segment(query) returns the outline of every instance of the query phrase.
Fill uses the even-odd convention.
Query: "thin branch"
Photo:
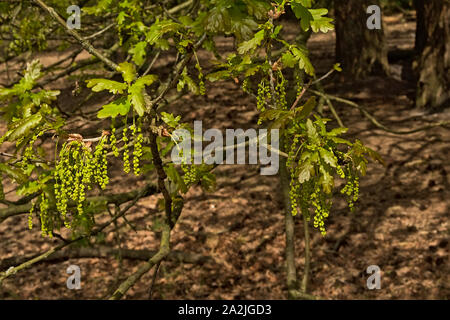
[[[206,33],[201,36],[201,37],[191,50],[177,66],[175,71],[175,75],[169,83],[164,83],[159,91],[160,93],[157,97],[148,103],[147,108],[148,112],[152,111],[164,98],[164,97],[170,89],[176,85],[184,69],[187,65],[191,59],[194,53],[203,43],[206,39]]]
[[[402,131],[391,129],[382,124],[363,107],[356,103],[352,101],[331,95],[322,93],[312,89],[308,89],[313,93],[320,96],[343,103],[352,107],[359,109],[362,114],[374,125],[378,128],[385,131],[393,134],[402,135],[410,134],[426,130],[437,127],[444,127],[450,125],[450,121],[445,121],[434,123],[414,129],[410,130]]]
[[[175,199],[173,207],[173,220],[169,222],[165,220],[162,227],[162,234],[161,238],[159,251],[151,258],[145,263],[140,266],[138,270],[127,278],[119,287],[113,294],[110,298],[110,300],[117,300],[124,296],[126,293],[142,276],[153,268],[153,266],[157,265],[167,257],[170,253],[170,234],[173,227],[177,222],[183,208],[184,201],[182,197],[178,196]],[[167,202],[165,205],[167,209]]]
[[[328,77],[335,72],[335,69],[334,68],[330,70],[325,74],[321,77],[313,81],[312,84],[316,84],[319,83]]]
[[[151,70],[157,59],[158,59],[161,52],[159,49],[155,55],[150,64],[146,70],[142,75],[142,77],[148,74]]]
[[[286,165],[286,161],[283,157],[280,162],[280,182],[285,214],[285,230],[286,250],[285,254],[286,260],[286,267],[287,279],[286,277],[289,298],[293,298],[291,292],[298,289],[297,275],[295,263],[295,246],[294,237],[295,239],[294,221],[291,210],[291,203],[289,193],[289,177]]]
[[[310,268],[310,238],[308,220],[307,222],[306,214],[302,212],[303,224],[304,228],[305,244],[305,263],[302,281],[301,285],[301,289],[302,293],[307,293],[307,289],[309,280]]]
[[[149,300],[151,300],[152,299],[154,286],[156,282],[157,278],[158,272],[162,263],[162,261],[160,261],[156,266],[153,276],[151,285],[149,291]]]
[[[95,38],[104,33],[111,28],[117,24],[113,23],[109,25],[103,29],[89,36],[84,38],[85,41],[88,40]]]
[[[46,258],[35,263],[36,264],[47,262],[57,262],[69,259],[94,258],[109,258],[117,256],[119,253],[119,249],[113,248],[106,246],[101,246],[97,247],[71,247],[55,252]],[[173,251],[167,256],[167,260],[175,262],[180,262],[190,264],[203,264],[209,261],[213,261],[211,257],[199,254],[180,251]],[[147,260],[156,254],[157,250],[144,250],[126,249],[122,248],[120,251],[123,259],[132,260]],[[13,256],[0,261],[0,269],[4,269],[25,263],[26,262],[38,256],[32,255],[30,256]]]
[[[167,176],[164,170],[162,161],[159,153],[157,141],[157,134],[150,132],[150,147],[153,159],[153,162],[157,173],[158,179],[158,189],[163,195],[165,203],[164,202],[167,223],[171,228],[173,227],[172,214],[172,198],[170,194],[165,185],[165,180]]]
[[[77,32],[73,29],[69,29],[66,22],[63,20],[53,8],[45,4],[45,2],[41,0],[32,0],[39,6],[50,14],[60,25],[64,27],[67,33],[73,37],[80,43],[83,48],[106,64],[112,70],[117,71],[118,65],[109,59],[95,48]]]
[[[292,299],[303,300],[324,300],[320,297],[316,296],[301,292],[302,291],[296,290],[291,290],[290,292],[290,296]]]
[[[22,160],[24,158],[20,156],[4,152],[0,152],[0,156],[8,157],[9,158],[13,158],[17,160],[18,162]],[[29,161],[37,163],[51,164],[51,162],[48,162],[44,160],[38,159],[29,159]]]
[[[307,85],[303,87],[301,92],[300,93],[297,97],[290,109],[290,110],[294,110],[305,93],[308,90],[312,83],[312,79]]]
[[[53,254],[58,251],[71,244],[90,237],[95,235],[101,232],[108,226],[113,223],[127,212],[130,208],[134,206],[138,200],[145,196],[147,192],[147,189],[151,189],[153,186],[148,186],[143,189],[135,196],[134,200],[130,203],[122,210],[109,221],[100,226],[96,229],[92,230],[89,234],[84,236],[80,236],[68,242],[65,242],[53,248],[34,258],[23,263],[16,267],[9,268],[6,272],[0,273],[0,286],[4,280],[10,276],[15,274],[20,271],[30,267],[31,266],[36,263],[46,259]]]
[[[327,103],[330,110],[338,123],[339,126],[341,127],[345,127],[342,121],[332,103],[327,95],[321,97],[327,102]],[[320,92],[324,93],[324,91],[323,86],[319,83],[321,82],[317,82],[316,85],[316,86]]]
[[[170,252],[170,236],[171,228],[168,223],[164,223],[163,228],[159,251],[153,256],[145,263],[140,266],[138,270],[126,279],[113,294],[109,299],[112,300],[117,300],[121,299],[132,286],[146,273],[151,270],[153,266],[157,264],[167,257]]]
[[[190,6],[193,2],[193,0],[189,0],[176,6],[168,10],[169,13],[172,14],[177,13],[177,12],[182,10]]]
[[[153,185],[148,185],[142,189],[134,190],[129,192],[99,196],[90,197],[85,200],[91,203],[94,202],[104,202],[108,203],[119,204],[119,205],[132,200],[139,194],[142,192],[144,192],[143,196],[149,196],[157,193],[156,187]],[[14,206],[8,206],[10,207],[0,209],[0,224],[9,217],[27,213],[30,211],[32,204],[30,203]],[[76,206],[76,202],[70,201],[68,202],[69,207]],[[50,210],[54,210],[57,208],[50,208]]]

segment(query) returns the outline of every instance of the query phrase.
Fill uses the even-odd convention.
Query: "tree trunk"
[[[335,0],[336,36],[336,56],[337,62],[341,63],[345,74],[349,75],[356,78],[364,78],[371,74],[377,73],[387,75],[389,70],[387,55],[387,50],[383,28],[370,30],[367,26],[367,20],[370,16],[367,12],[368,7],[375,4],[379,6],[379,0]]]
[[[416,106],[434,109],[450,106],[450,2],[447,0],[415,0],[417,15],[416,50],[418,57],[417,65],[418,79],[417,87]]]

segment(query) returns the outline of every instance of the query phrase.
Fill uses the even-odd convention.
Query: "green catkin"
[[[190,165],[182,164],[181,167],[185,174],[184,175],[183,179],[185,184],[188,185],[192,185],[198,182],[198,174],[199,172],[196,166],[194,165]]]
[[[290,191],[289,195],[290,195],[291,208],[292,214],[293,216],[297,215],[298,211],[298,205],[297,201],[298,195],[298,191],[300,190],[300,186],[296,181],[294,174],[292,174],[290,184]]]
[[[206,94],[206,90],[204,80],[204,76],[202,72],[202,69],[199,63],[197,63],[196,66],[195,66],[199,73],[198,72],[199,87],[199,91],[200,95],[204,95]]]
[[[24,152],[21,160],[21,164],[22,168],[26,167],[27,166],[30,159],[32,158],[33,154],[33,146],[38,137],[34,136],[30,141],[28,146],[27,147]]]
[[[299,196],[300,200],[300,206],[302,214],[306,214],[306,219],[309,223],[310,219],[309,210],[309,206],[312,190],[312,183],[313,182],[309,181],[302,184],[300,194]]]
[[[297,96],[296,94],[297,98],[301,93],[303,89],[303,87],[301,79],[298,75],[296,78],[297,84]]]
[[[65,143],[60,151],[59,160],[56,165],[54,173],[55,182],[54,186],[56,202],[56,207],[62,218],[66,227],[71,228],[71,224],[68,218],[68,205],[69,199],[75,201],[76,207],[77,218],[71,222],[79,221],[92,220],[86,214],[84,210],[86,197],[86,190],[90,190],[95,182],[101,189],[105,189],[109,181],[107,169],[107,149],[105,146],[108,142],[108,137],[105,135],[100,139],[93,152],[81,142],[77,141]],[[43,233],[48,234],[50,230],[44,222],[43,225]]]
[[[106,185],[110,182],[107,173],[107,150],[104,145],[108,142],[108,137],[104,135],[97,145],[95,149],[94,156],[94,168],[93,172],[94,180],[100,187],[102,190],[106,188]]]
[[[51,239],[53,236],[50,224],[49,207],[49,201],[47,197],[45,197],[44,191],[41,195],[40,208],[40,214],[41,222],[42,234],[44,237],[48,235]]]
[[[297,146],[299,141],[299,137],[295,136],[289,148],[288,158],[286,164],[287,168],[289,169],[291,174],[290,185],[290,189],[289,194],[290,198],[292,215],[295,216],[298,212],[298,204],[297,200],[299,191],[301,186],[297,183],[296,174],[296,170],[293,165],[295,158],[295,154]]]
[[[129,173],[130,171],[129,152],[128,142],[129,140],[127,136],[128,127],[127,129],[126,126],[123,130],[123,137],[122,139],[124,143],[123,158],[124,167],[124,171],[125,173]]]
[[[18,148],[23,141],[24,139],[24,137],[19,138],[16,142],[16,147]]]
[[[275,89],[277,93],[277,100],[278,108],[282,110],[286,110],[287,108],[286,93],[285,89],[286,85],[286,81],[281,72],[279,72],[279,80],[277,83],[276,89]]]
[[[316,185],[312,194],[311,195],[311,203],[315,208],[315,214],[313,223],[314,227],[319,229],[322,235],[324,236],[326,235],[326,231],[324,221],[329,215],[329,206],[326,202],[324,198],[322,193],[320,191],[320,186]]]
[[[53,172],[55,182],[54,186],[54,190],[56,201],[56,205],[57,209],[61,215],[65,218],[67,211],[67,193],[65,187],[66,162],[67,150],[67,143],[64,143],[59,154],[59,161],[56,162],[54,173]]]
[[[82,183],[87,186],[88,190],[92,190],[90,189],[92,188],[90,184],[93,179],[94,173],[96,168],[94,156],[89,152],[85,152],[84,155],[84,165],[82,169]]]
[[[74,178],[73,185],[73,191],[70,196],[72,200],[77,200],[79,197],[80,185],[82,181],[81,180],[81,173],[79,169],[81,169],[79,158],[80,158],[79,146],[77,142],[76,146],[77,148],[73,151],[72,156],[74,161],[73,168],[73,174]]]
[[[245,78],[242,83],[242,90],[246,93],[250,93],[250,82],[249,78]]]
[[[119,151],[117,145],[117,139],[115,135],[116,131],[116,128],[114,127],[112,127],[111,132],[110,143],[112,151],[114,156],[117,157],[119,156]]]
[[[102,160],[102,183],[101,188],[105,190],[106,186],[109,182],[108,172],[108,168],[107,155],[108,153],[106,148],[103,149]],[[105,140],[107,141],[108,139],[106,136]]]
[[[353,199],[352,197],[353,202],[356,202],[358,200],[359,196],[359,178],[360,177],[356,176],[355,175],[354,186]]]
[[[136,132],[133,133],[133,136],[135,136],[134,140],[133,159],[133,171],[136,176],[140,176],[140,158],[142,157],[143,153],[142,145],[143,141],[143,137],[141,125],[139,123],[138,128],[134,130],[138,132],[136,137]]]
[[[198,182],[199,178],[199,172],[197,168],[194,164],[189,165],[188,166],[186,157],[183,157],[183,159],[181,163],[181,168],[184,173],[183,180],[186,185],[192,185]],[[181,153],[180,156],[184,156]]]
[[[33,222],[32,220],[35,207],[35,202],[33,202],[32,201],[31,206],[28,216],[28,226],[29,230],[32,230],[33,226]]]
[[[344,187],[340,190],[341,193],[346,195],[348,204],[349,207],[352,212],[354,211],[354,205],[357,200],[358,200],[359,196],[359,178],[357,174],[348,166],[349,167],[346,167],[347,174],[346,175],[347,177],[347,181]]]
[[[265,110],[265,105],[266,99],[265,101],[266,94],[266,90],[265,81],[264,79],[258,84],[257,101],[257,109],[262,112],[266,111]]]
[[[28,144],[28,145],[24,151],[20,165],[21,163],[22,168],[25,168],[28,164],[30,160],[34,155],[33,146],[36,141],[44,132],[45,131],[40,131],[40,132],[32,137]]]
[[[345,174],[341,166],[338,164],[336,167],[336,171],[339,176],[343,179],[345,178]]]

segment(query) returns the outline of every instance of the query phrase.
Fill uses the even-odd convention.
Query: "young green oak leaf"
[[[88,88],[92,88],[92,91],[97,92],[107,90],[111,93],[116,94],[122,94],[124,90],[128,89],[125,83],[121,83],[116,81],[104,79],[89,79],[91,80],[86,80]]]
[[[129,94],[128,98],[131,103],[132,104],[134,109],[138,114],[139,116],[143,116],[145,111],[145,101],[143,91],[143,87],[135,86],[133,86],[129,88]]]
[[[265,19],[267,16],[267,14],[271,7],[269,3],[265,1],[255,0],[244,0],[245,4],[247,5],[247,9],[248,13],[256,18],[256,19],[261,20]]]
[[[314,68],[308,57],[308,53],[309,54],[307,49],[302,47],[293,47],[292,46],[291,51],[294,55],[298,61],[299,64],[299,68],[305,70],[305,72],[309,75],[313,76],[315,72]]]
[[[316,106],[316,97],[312,96],[314,97],[309,98],[307,102],[302,106],[299,109],[298,107],[299,112],[298,116],[300,119],[304,119],[307,118],[314,109]]]
[[[321,176],[319,180],[325,193],[329,194],[331,193],[334,186],[334,179],[332,175],[322,166],[320,166],[319,169]]]
[[[8,137],[8,141],[14,141],[24,137],[25,136],[33,129],[38,126],[41,122],[43,118],[41,114],[42,113],[37,113],[33,115],[32,115],[17,122],[17,123],[14,130],[8,131],[7,135]]]
[[[335,168],[337,167],[337,162],[336,158],[332,152],[323,148],[320,148],[319,150],[320,156],[324,161],[332,167]]]
[[[164,112],[161,112],[161,119],[169,126],[173,128],[175,128],[177,127],[180,120],[181,120],[181,116],[179,115],[176,117],[172,114]]]
[[[240,54],[244,54],[250,51],[255,49],[260,45],[264,38],[265,32],[264,30],[260,30],[255,34],[253,38],[247,41],[242,42],[238,47],[238,51]]]
[[[25,173],[20,169],[16,167],[2,163],[0,163],[0,172],[4,172],[6,174],[17,182],[21,184],[26,182],[28,178],[27,177]]]
[[[177,91],[182,91],[187,84],[189,90],[193,93],[197,95],[201,94],[200,93],[200,89],[193,79],[189,76],[187,72],[187,68],[184,68],[182,75],[177,85]]]
[[[340,63],[336,63],[335,65],[334,63],[333,69],[339,72],[342,72],[341,64]]]
[[[36,81],[41,75],[41,71],[42,65],[37,59],[27,64],[27,68],[25,72],[24,76],[15,87],[17,88],[18,92],[24,92],[30,90],[34,87]]]
[[[133,85],[134,86],[144,88],[145,86],[149,86],[154,83],[157,79],[157,76],[155,75],[147,75],[137,79]]]
[[[311,161],[307,160],[301,165],[300,172],[298,178],[299,182],[302,183],[309,181],[311,177],[312,173],[314,173],[314,166],[309,162]]]
[[[126,82],[129,84],[136,79],[136,70],[134,65],[129,62],[124,62],[118,65],[117,71],[121,72],[124,80]]]
[[[122,97],[118,99],[109,104],[103,106],[101,110],[98,112],[97,117],[101,119],[109,117],[114,118],[120,114],[120,115],[125,116],[129,111],[131,105],[129,101],[124,97]]]
[[[308,51],[305,47],[299,46],[291,45],[288,51],[283,54],[281,58],[282,64],[286,67],[292,68],[298,63],[299,68],[304,70],[307,74],[312,76],[315,74],[315,70],[311,62],[308,57]]]
[[[311,25],[311,23],[314,19],[313,15],[311,13],[307,8],[307,7],[300,3],[292,2],[291,7],[297,19],[300,19],[300,23],[301,27],[304,31],[308,31]]]
[[[145,109],[145,102],[144,95],[143,91],[145,87],[150,85],[157,79],[157,75],[147,75],[136,80],[134,84],[130,86],[128,90],[129,94],[128,98],[132,105],[134,109],[138,114],[139,116],[143,116]]]
[[[297,61],[291,52],[288,51],[282,54],[281,61],[283,65],[284,66],[290,68],[294,68]]]
[[[313,17],[313,21],[310,22],[313,32],[317,32],[322,31],[320,32],[326,33],[329,31],[334,29],[334,26],[330,23],[334,20],[332,19],[324,16],[328,14],[328,10],[324,8],[320,9],[309,9],[309,10]]]
[[[319,135],[316,129],[316,128],[311,120],[312,119],[307,119],[306,123],[307,135],[312,144],[316,144],[316,146],[319,142]]]
[[[348,131],[348,128],[342,127],[338,127],[333,129],[327,133],[327,136],[331,137],[335,137],[345,133]]]
[[[313,0],[294,0],[294,3],[298,3],[304,6],[304,7],[311,8]]]
[[[170,20],[166,20],[158,21],[158,20],[152,24],[149,30],[146,35],[146,41],[151,45],[155,44],[165,33],[173,32],[178,30],[181,26],[181,25],[177,23]]]
[[[147,43],[144,41],[140,41],[142,42],[139,42],[133,47],[129,50],[129,52],[132,56],[132,59],[134,63],[138,66],[142,66],[144,64],[146,55],[146,51]]]

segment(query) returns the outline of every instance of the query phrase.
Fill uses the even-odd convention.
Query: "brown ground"
[[[351,128],[349,137],[358,138],[381,154],[387,163],[387,167],[371,164],[367,175],[361,182],[361,195],[355,214],[349,212],[343,199],[338,197],[328,221],[328,234],[325,238],[312,229],[312,268],[310,293],[331,299],[450,299],[449,262],[449,197],[450,147],[448,129],[438,128],[410,135],[395,135],[376,129],[354,109],[335,103],[345,125]],[[163,262],[155,288],[154,299],[286,299],[284,256],[284,218],[277,177],[261,177],[257,166],[222,166],[217,170],[218,188],[214,193],[205,193],[196,187],[186,195],[187,202],[181,218],[173,233],[172,249],[213,257],[211,261],[198,265]],[[91,299],[108,297],[117,284],[135,270],[140,262],[125,260],[120,269],[118,259],[112,258],[73,260],[39,264],[5,281],[0,298],[45,299]],[[326,87],[328,92],[353,100],[363,105],[385,125],[400,130],[406,130],[450,117],[448,112],[432,115],[413,109],[411,97],[414,93],[414,82],[401,79],[402,65],[392,66],[393,78],[374,77],[359,83],[339,83]],[[181,114],[187,114],[186,120],[203,119],[205,128],[247,128],[256,124],[255,101],[242,94],[237,85],[227,82],[208,90],[205,98],[189,97],[171,107]],[[38,230],[28,231],[26,215],[9,219],[0,225],[0,259],[45,251],[59,241],[42,239]],[[157,198],[151,197],[140,201],[127,217],[136,228],[137,233],[124,224],[120,234],[123,247],[134,249],[157,249],[159,236],[148,230],[152,224]],[[397,16],[387,18],[390,49],[412,49],[414,41],[414,22]],[[314,36],[309,44],[320,74],[327,71],[333,63],[332,34]],[[66,288],[66,268],[72,263],[82,268],[82,290],[72,291]],[[370,291],[366,287],[366,267],[377,264],[382,270],[381,290]],[[130,176],[122,176],[119,165],[113,169],[116,174],[109,191],[116,192],[129,190],[136,180]],[[127,299],[146,299],[153,273],[149,273],[127,294]],[[300,277],[304,266],[302,224],[297,217],[296,261]],[[115,245],[113,235],[105,239],[106,244]],[[231,44],[223,40],[222,52]]]

